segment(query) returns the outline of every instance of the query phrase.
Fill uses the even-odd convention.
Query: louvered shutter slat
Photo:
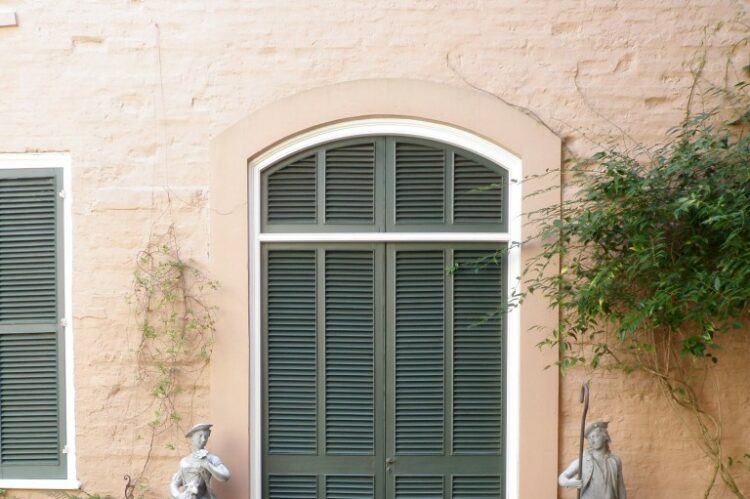
[[[411,476],[403,475],[395,477],[395,499],[443,499],[443,477],[439,475],[427,475]]]
[[[20,179],[0,178],[0,226],[7,229],[0,238],[0,324],[26,320],[32,317],[55,322],[57,317],[56,301],[57,283],[55,267],[57,251],[56,235],[56,218],[57,188],[55,176],[38,178]],[[24,280],[31,269],[35,273],[40,271],[38,265],[49,263],[44,274],[45,280],[37,281],[37,285],[31,293]],[[37,224],[49,237],[41,238],[28,230],[29,224]],[[44,209],[37,208],[40,204],[45,205]],[[10,196],[13,202],[7,202]]]
[[[364,475],[331,475],[326,478],[325,499],[374,499],[374,481],[372,476]]]
[[[317,495],[317,480],[316,476],[304,475],[283,475],[271,474],[268,479],[269,499],[316,499]]]
[[[484,165],[456,153],[454,161],[454,223],[502,224],[505,204],[504,198],[505,176],[494,171]]]
[[[333,455],[372,455],[374,450],[374,256],[372,251],[327,251],[325,256],[326,372],[326,453]]]
[[[443,453],[444,443],[444,257],[442,251],[397,251],[396,256],[395,365],[395,433],[396,450],[398,454],[439,455]]]
[[[453,391],[454,403],[453,412],[453,446],[455,454],[500,454],[502,449],[502,426],[503,358],[502,343],[503,327],[500,309],[503,286],[503,268],[501,263],[475,263],[487,256],[488,251],[467,251],[456,251],[455,256],[459,269],[454,278],[454,355]],[[471,265],[482,265],[480,270]]]
[[[405,142],[397,141],[395,145],[395,214],[396,224],[440,223],[444,221],[445,201],[445,150],[433,147]]]
[[[317,437],[316,422],[317,418],[316,331],[316,274],[315,251],[271,251],[268,255],[267,302],[267,349],[268,363],[267,374],[268,448],[270,453],[281,454],[314,454],[317,450]]]
[[[453,479],[453,499],[502,499],[502,487],[500,478],[497,476],[455,476]]]
[[[316,222],[317,205],[316,184],[317,162],[315,154],[298,160],[268,175],[266,203],[267,209],[267,222],[272,223],[299,224]]]
[[[375,142],[326,149],[325,155],[325,165],[326,223],[373,224],[375,215]]]

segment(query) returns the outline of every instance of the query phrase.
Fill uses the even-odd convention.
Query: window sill
[[[0,489],[25,489],[48,490],[79,490],[81,484],[79,480],[63,479],[0,479]]]

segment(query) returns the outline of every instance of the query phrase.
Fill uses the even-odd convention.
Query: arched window
[[[262,407],[262,466],[263,498],[274,499],[395,498],[438,497],[442,498],[503,497],[506,472],[505,420],[507,321],[503,307],[509,292],[507,256],[510,178],[508,167],[448,143],[400,135],[368,135],[319,144],[290,153],[265,165],[260,173],[260,292]]]

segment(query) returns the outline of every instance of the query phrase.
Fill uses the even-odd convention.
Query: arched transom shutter
[[[439,143],[402,137],[374,137],[337,142],[302,153],[264,171],[262,178],[263,211],[262,222],[263,230],[268,232],[407,231],[507,231],[508,184],[509,178],[505,169],[469,152]]]

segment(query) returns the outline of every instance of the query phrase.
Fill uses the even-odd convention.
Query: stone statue
[[[608,423],[599,421],[588,426],[585,431],[585,435],[588,441],[588,449],[584,450],[582,463],[583,470],[580,480],[575,478],[579,471],[579,459],[574,460],[560,475],[558,480],[561,487],[581,488],[580,499],[627,499],[622,470],[622,464],[620,458],[610,452],[609,444],[611,440],[607,429]]]
[[[180,461],[179,468],[172,478],[170,485],[171,499],[217,499],[210,487],[210,481],[212,477],[220,481],[227,481],[230,477],[230,471],[217,456],[208,452],[205,447],[211,432],[212,424],[196,424],[187,432],[186,437],[190,439],[193,452]]]

